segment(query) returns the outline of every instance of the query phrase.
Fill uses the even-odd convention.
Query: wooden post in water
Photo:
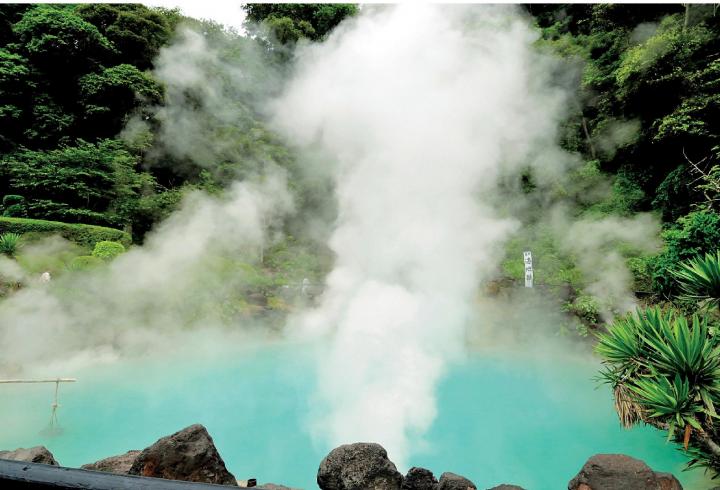
[[[0,384],[15,384],[38,383],[55,383],[55,389],[53,402],[51,406],[52,408],[50,423],[47,431],[49,435],[57,434],[60,430],[57,415],[57,408],[60,406],[58,400],[59,384],[65,382],[75,382],[78,380],[74,378],[56,378],[52,379],[10,379],[4,380],[0,379]]]

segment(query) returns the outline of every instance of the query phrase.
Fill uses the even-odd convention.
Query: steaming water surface
[[[316,390],[310,353],[300,354],[302,347],[248,348],[202,360],[173,359],[109,364],[62,375],[78,376],[78,384],[61,386],[59,419],[66,432],[51,439],[38,434],[48,423],[53,385],[0,385],[0,419],[4,421],[0,437],[0,449],[46,444],[63,466],[76,466],[150,444],[158,438],[195,422],[207,426],[228,466],[238,479],[258,478],[259,482],[275,482],[307,489],[316,488],[315,475],[319,463],[330,448],[320,441],[313,441],[308,429],[315,407],[310,394]],[[451,471],[469,476],[482,489],[507,481],[534,490],[563,489],[589,456],[596,453],[626,453],[645,460],[654,470],[675,472],[687,489],[700,488],[698,473],[680,473],[685,458],[664,440],[660,433],[646,427],[624,432],[618,425],[607,388],[596,390],[592,379],[597,367],[591,362],[553,360],[553,365],[514,358],[510,355],[501,358],[484,355],[452,367],[438,389],[438,417],[422,441],[417,438],[409,464],[429,468],[435,472]]]

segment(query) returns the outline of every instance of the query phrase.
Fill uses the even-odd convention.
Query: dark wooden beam
[[[232,488],[240,488],[219,485],[125,475],[71,468],[57,466],[0,459],[0,489],[5,490],[16,489],[20,490],[31,489],[43,490],[47,489],[126,490],[142,489],[153,490],[218,490]],[[258,490],[267,490],[262,487],[253,487]]]

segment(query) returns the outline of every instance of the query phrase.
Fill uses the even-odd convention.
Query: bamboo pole
[[[0,379],[0,384],[28,383],[50,383],[71,382],[75,382],[78,380],[75,378],[55,378],[53,379],[10,379],[4,380]]]

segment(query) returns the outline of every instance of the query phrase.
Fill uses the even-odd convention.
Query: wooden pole
[[[78,380],[75,378],[55,378],[53,379],[10,379],[4,380],[0,379],[0,384],[30,383],[50,383],[71,382],[75,382]]]

